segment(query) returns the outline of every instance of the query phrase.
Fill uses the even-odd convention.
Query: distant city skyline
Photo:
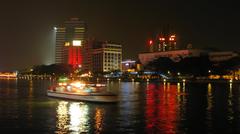
[[[10,1],[2,2],[0,6],[0,15],[1,19],[0,24],[0,43],[0,62],[0,71],[22,69],[34,65],[54,63],[54,51],[53,28],[55,25],[60,24],[66,20],[73,17],[77,17],[86,22],[89,33],[89,37],[99,40],[108,40],[116,42],[123,45],[123,59],[136,59],[138,52],[147,51],[147,40],[161,32],[162,27],[169,25],[178,37],[177,41],[180,47],[186,47],[190,42],[194,48],[203,48],[210,47],[227,50],[232,50],[239,51],[239,45],[238,40],[240,27],[238,14],[239,10],[237,4],[232,1],[219,2],[199,1],[190,1],[186,2],[174,0],[170,1],[153,0],[145,1],[129,1],[125,0],[119,1],[95,1],[79,0],[63,1],[59,0],[45,1],[32,1],[28,0],[24,1]]]

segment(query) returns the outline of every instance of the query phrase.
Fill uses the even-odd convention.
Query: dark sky
[[[78,17],[83,20],[88,24],[89,36],[101,40],[109,40],[123,44],[123,59],[130,58],[136,58],[139,52],[145,51],[146,47],[146,41],[160,32],[162,27],[169,25],[173,31],[177,34],[178,40],[178,44],[182,47],[189,43],[195,48],[215,47],[224,50],[239,50],[240,25],[240,17],[238,4],[228,0],[223,2],[215,1],[210,2],[206,0],[197,1],[175,0],[145,0],[141,1],[133,0],[60,0],[23,0],[15,1],[8,0],[6,1],[1,1],[0,8],[0,70],[9,70],[26,68],[36,64],[48,64],[53,63],[53,33],[52,29],[54,25],[60,24],[69,18],[74,17]]]

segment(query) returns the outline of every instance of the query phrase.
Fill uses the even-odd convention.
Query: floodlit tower
[[[85,43],[86,35],[86,25],[84,21],[81,21],[77,18],[72,18],[69,20],[64,22],[64,24],[59,26],[55,27],[54,28],[56,35],[55,55],[55,63],[58,63],[71,64],[74,66],[81,66],[82,62],[82,53],[81,46]]]

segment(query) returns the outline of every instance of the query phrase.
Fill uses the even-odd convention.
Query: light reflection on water
[[[162,133],[176,133],[176,125],[177,127],[176,120],[178,112],[177,105],[177,95],[178,89],[177,85],[170,85],[170,83],[165,83],[159,85],[153,84],[149,84],[147,88],[146,95],[147,93],[146,100],[146,125],[147,133],[153,133],[157,132]]]
[[[96,128],[95,132],[96,134],[100,134],[103,128],[103,121],[104,113],[104,109],[100,108],[96,108],[96,112],[95,116],[94,120],[95,118],[95,130]]]
[[[60,101],[57,108],[57,121],[56,126],[57,124],[56,128],[59,130],[55,133],[60,134],[62,134],[68,132],[68,119],[69,121],[68,112],[68,108],[67,106],[68,102],[62,101]]]
[[[176,83],[162,82],[164,83],[152,82],[145,83],[135,82],[108,82],[108,90],[119,94],[120,102],[115,104],[99,104],[95,103],[79,102],[50,98],[46,97],[46,90],[50,82],[46,81],[37,81],[33,80],[25,81],[20,80],[18,81],[0,81],[0,128],[3,130],[21,130],[22,132],[31,133],[37,132],[62,134],[71,133],[146,133],[201,133],[240,133],[240,86],[236,83],[193,83],[182,81]]]
[[[86,103],[79,102],[75,102],[59,101],[59,103],[57,109],[57,126],[56,126],[59,131],[55,132],[59,134],[60,134],[68,132],[75,133],[77,133],[88,132],[89,128],[89,122],[88,124],[89,118],[89,114],[88,105],[84,104]]]

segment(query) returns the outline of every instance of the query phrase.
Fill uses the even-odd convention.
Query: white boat
[[[82,101],[97,102],[116,102],[118,101],[117,97],[118,99],[117,95],[111,94],[87,94],[85,95],[73,93],[66,93],[60,92],[48,91],[47,94],[48,96],[53,97],[67,99]]]
[[[66,99],[81,101],[96,102],[118,102],[118,97],[117,95],[110,92],[105,91],[104,89],[106,89],[105,85],[101,84],[87,84],[77,81],[73,82],[61,82],[56,85],[57,86],[53,86],[47,91],[47,95],[51,97]]]

